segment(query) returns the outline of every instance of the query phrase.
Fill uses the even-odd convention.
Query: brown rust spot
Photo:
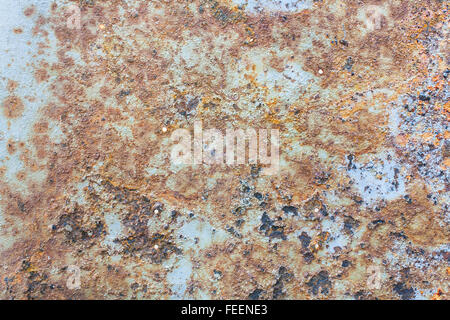
[[[18,97],[14,95],[10,95],[3,101],[2,105],[3,113],[7,118],[12,119],[17,118],[21,116],[24,110],[24,105],[21,99]]]
[[[35,78],[38,83],[40,83],[48,80],[49,79],[49,75],[47,70],[45,69],[39,69],[35,71]]]
[[[35,13],[35,6],[33,5],[29,7],[24,10],[24,15],[28,17],[29,17]]]
[[[17,149],[15,142],[11,139],[9,141],[8,139],[7,145],[7,149],[9,154],[11,154],[11,155],[15,153]]]
[[[18,82],[13,80],[8,80],[7,89],[10,93],[13,93],[16,89],[18,86]]]

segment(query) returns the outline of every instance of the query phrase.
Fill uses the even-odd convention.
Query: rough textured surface
[[[448,3],[439,0],[399,1],[156,0],[146,1],[106,0],[55,1],[47,0],[3,0],[1,9],[0,158],[0,297],[4,299],[206,299],[448,299],[450,271],[449,182],[450,153],[448,73]],[[261,175],[261,165],[215,165],[173,166],[170,161],[171,133],[178,128],[192,129],[197,119],[207,128],[275,128],[280,130],[280,171],[272,176]],[[80,10],[80,29],[68,23],[78,6]],[[74,288],[67,283],[76,275],[79,269],[80,285]]]

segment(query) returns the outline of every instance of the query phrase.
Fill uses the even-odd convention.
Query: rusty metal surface
[[[175,1],[87,0],[74,1],[28,0],[3,0],[1,9],[0,154],[0,299],[449,299],[449,169],[448,6],[446,1],[179,0]],[[263,174],[266,166],[260,163],[175,165],[171,160],[172,136],[179,129],[193,130],[199,120],[205,128],[274,129],[279,131],[279,168],[272,174]]]

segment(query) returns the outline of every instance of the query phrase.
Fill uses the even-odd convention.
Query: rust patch
[[[35,12],[35,6],[31,6],[27,8],[26,8],[23,13],[24,13],[25,16],[28,17],[32,16]]]
[[[29,132],[20,142],[5,138],[7,155],[0,165],[1,216],[5,221],[0,251],[3,264],[0,297],[19,299],[129,299],[208,298],[215,299],[399,299],[448,298],[448,153],[448,65],[445,28],[448,21],[445,5],[436,1],[369,1],[383,13],[378,19],[360,3],[352,1],[313,2],[308,8],[290,11],[255,11],[228,1],[199,0],[195,1],[143,1],[135,5],[121,1],[71,1],[51,5],[49,16],[38,16],[33,6],[22,12],[35,22],[31,33],[38,43],[31,76],[49,98],[32,91],[36,98],[17,94],[27,83],[8,81],[9,96],[1,103],[5,119],[23,120],[25,98],[39,107],[33,121],[24,125]],[[278,175],[262,176],[260,165],[201,165],[178,168],[170,163],[171,133],[182,127],[191,133],[195,120],[202,120],[205,128],[277,128],[281,136],[281,168]],[[75,290],[66,285],[70,265],[80,267],[81,287]],[[80,28],[68,25],[68,4],[79,5]],[[381,269],[381,287],[368,287],[369,267]]]
[[[17,118],[21,116],[24,110],[24,105],[20,97],[14,95],[10,95],[3,101],[2,105],[3,113],[6,118],[13,119]]]

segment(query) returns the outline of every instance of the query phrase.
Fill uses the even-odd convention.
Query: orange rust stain
[[[21,116],[24,110],[24,105],[21,99],[15,95],[11,95],[5,99],[2,105],[3,112],[6,118],[12,119],[17,118]]]
[[[16,81],[12,80],[8,80],[7,89],[10,93],[14,92],[16,89],[18,85],[18,83]]]
[[[16,147],[14,141],[10,139],[7,144],[7,147],[8,153],[12,155],[13,154],[16,152]]]
[[[20,171],[16,174],[17,180],[22,181],[24,181],[26,179],[26,175],[27,175],[26,171]]]
[[[443,107],[445,112],[450,112],[450,101],[448,101],[448,103],[447,101]]]
[[[46,69],[39,69],[35,71],[35,78],[38,83],[44,82],[45,81],[49,79],[49,75]]]
[[[427,133],[422,134],[422,139],[426,142],[430,141],[432,139],[433,135],[433,133],[429,132],[425,132]]]
[[[29,6],[31,7],[26,8],[23,13],[24,13],[25,16],[29,17],[35,13],[35,7],[33,6]]]
[[[409,135],[407,134],[401,134],[396,137],[396,143],[401,146],[404,147],[406,146],[409,140]]]
[[[433,295],[431,299],[434,300],[441,300],[442,298],[443,290],[440,288],[438,288],[437,292]]]
[[[445,160],[444,158],[443,164],[448,168],[450,168],[450,158],[446,158]]]

